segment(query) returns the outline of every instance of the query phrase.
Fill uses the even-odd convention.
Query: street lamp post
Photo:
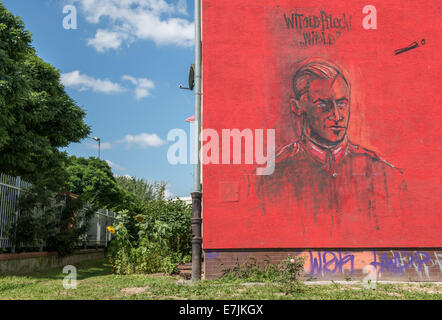
[[[202,58],[201,11],[201,0],[195,0],[195,63],[194,76],[195,98],[195,124],[196,130],[195,135],[196,147],[194,151],[195,153],[196,164],[194,164],[194,192],[191,193],[192,199],[192,216],[191,220],[192,230],[192,281],[198,281],[201,279],[202,255],[202,207],[201,203],[202,199],[201,170],[200,152],[201,150],[201,117],[202,87],[201,82]]]
[[[97,137],[93,137],[92,139],[98,142],[98,159],[100,159],[100,151],[101,139]]]

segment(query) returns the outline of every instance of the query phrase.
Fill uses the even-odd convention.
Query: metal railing
[[[18,204],[20,193],[26,191],[24,190],[32,185],[18,177],[14,177],[0,173],[0,249],[11,249],[11,253],[15,251],[14,244],[14,239],[10,239],[11,227],[16,223],[20,213]],[[89,219],[87,236],[79,240],[79,246],[90,247],[102,247],[107,245],[111,239],[112,235],[107,229],[107,227],[115,224],[118,220],[115,213],[100,209]],[[41,247],[46,245],[42,243]],[[21,244],[21,246],[28,246]]]
[[[89,226],[86,241],[84,242],[85,246],[107,246],[113,235],[107,230],[107,227],[114,225],[118,219],[115,213],[100,209],[91,219],[89,222]]]
[[[0,248],[8,248],[12,247],[13,241],[8,236],[8,230],[10,225],[16,222],[19,214],[18,203],[19,196],[21,191],[25,188],[29,187],[30,183],[27,182],[20,179],[20,177],[14,177],[4,174],[0,174]]]

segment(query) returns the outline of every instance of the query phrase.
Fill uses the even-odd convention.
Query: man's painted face
[[[311,137],[316,139],[320,142],[328,145],[332,145],[338,143],[345,137],[349,121],[350,111],[350,103],[349,88],[341,75],[334,79],[316,79],[311,82],[310,87],[309,94],[303,108],[306,118],[306,128]]]

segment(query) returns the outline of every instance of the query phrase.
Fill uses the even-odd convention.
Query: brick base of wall
[[[442,248],[407,248],[403,249],[313,249],[213,249],[204,250],[204,266],[203,270],[205,279],[217,279],[223,275],[224,271],[247,262],[252,262],[264,267],[267,263],[278,264],[289,256],[301,256],[305,259],[303,279],[308,280],[362,280],[368,276],[370,272],[376,270],[376,280],[381,281],[442,281]]]

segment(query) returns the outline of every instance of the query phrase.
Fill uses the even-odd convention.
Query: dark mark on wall
[[[416,41],[414,42],[408,46],[403,48],[397,49],[394,51],[395,55],[397,55],[408,51],[416,48],[420,46],[418,42]],[[422,46],[425,45],[426,42],[425,39],[422,39],[420,42]]]

